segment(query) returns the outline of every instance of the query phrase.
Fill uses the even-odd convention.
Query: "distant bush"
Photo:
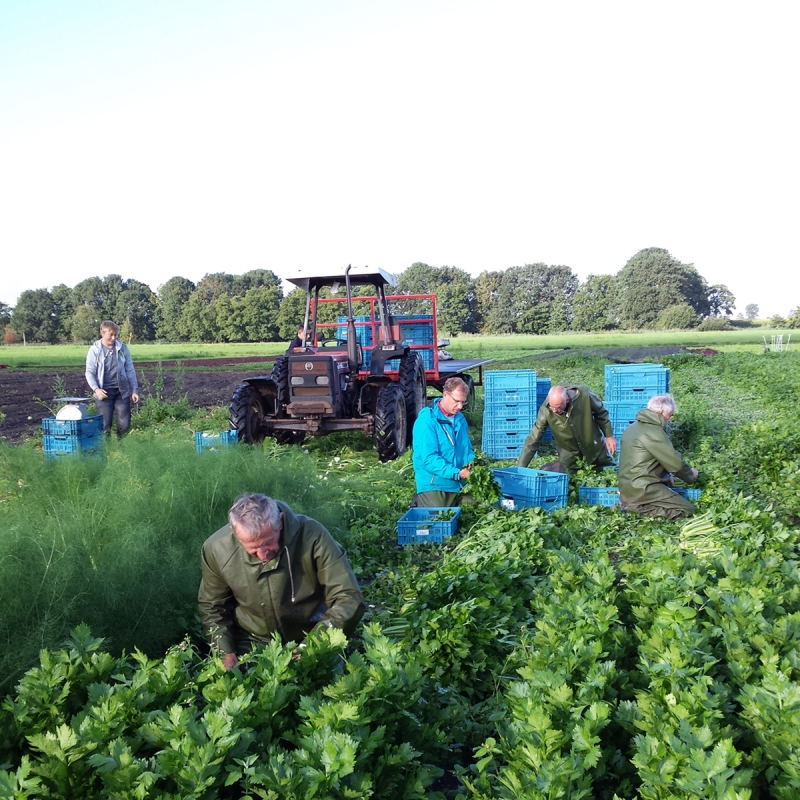
[[[783,328],[787,327],[787,320],[779,315],[773,315],[769,320],[770,326],[774,328]]]
[[[732,330],[733,327],[728,319],[723,317],[708,317],[703,320],[697,328],[698,331],[725,331]]]
[[[800,329],[800,307],[797,307],[790,312],[790,315],[787,320],[787,326],[794,329]]]
[[[694,328],[697,324],[698,318],[693,308],[687,303],[681,303],[669,307],[660,312],[656,324],[657,330],[680,330]]]

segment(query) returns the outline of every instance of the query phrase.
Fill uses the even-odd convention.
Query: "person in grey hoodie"
[[[129,429],[131,417],[131,403],[138,403],[139,399],[137,378],[128,346],[118,340],[119,326],[111,320],[104,320],[100,327],[100,339],[91,346],[87,354],[85,377],[95,397],[97,410],[103,417],[104,434],[110,434],[114,416],[116,415],[117,433],[120,437]]]

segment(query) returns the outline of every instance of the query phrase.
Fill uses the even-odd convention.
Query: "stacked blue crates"
[[[484,372],[484,407],[482,449],[486,454],[495,459],[515,459],[519,457],[524,443],[536,417],[538,409],[538,384],[535,370],[495,370]]]
[[[608,410],[615,438],[619,441],[627,427],[634,422],[637,412],[646,407],[648,401],[651,397],[669,392],[670,380],[670,370],[659,364],[639,363],[640,364],[605,365],[605,396],[604,404]]]
[[[42,420],[43,440],[43,447],[46,460],[51,460],[70,455],[97,455],[102,454],[104,445],[103,424],[102,415],[96,414],[87,416],[81,419],[68,419],[46,418]]]
[[[536,410],[530,427],[532,427],[539,409],[546,400],[551,388],[551,382],[550,378],[537,378],[537,393]],[[545,431],[542,437],[542,442],[553,442],[552,432],[549,427]]]
[[[411,348],[412,352],[417,352],[421,358],[425,369],[432,371],[435,367],[434,354],[435,348],[433,315],[407,315],[396,317],[403,339]]]

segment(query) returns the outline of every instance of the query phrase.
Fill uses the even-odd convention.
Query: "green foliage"
[[[656,329],[665,330],[693,328],[698,324],[698,317],[691,305],[687,303],[679,303],[670,306],[659,312],[655,325]]]
[[[195,455],[190,431],[161,422],[110,445],[105,462],[73,460],[44,465],[33,445],[0,449],[0,610],[5,698],[0,715],[0,794],[7,796],[116,797],[299,797],[520,798],[795,798],[800,790],[800,742],[797,723],[800,626],[800,443],[794,398],[800,395],[798,357],[790,353],[665,357],[679,409],[669,432],[701,472],[700,514],[679,523],[590,506],[507,512],[483,503],[461,509],[474,518],[441,546],[397,548],[395,525],[414,493],[410,456],[382,465],[361,440],[343,435],[311,440],[307,447],[234,448],[212,455]],[[299,659],[276,641],[243,660],[241,668],[225,673],[217,660],[201,658],[194,619],[199,543],[220,524],[239,491],[265,491],[322,520],[346,547],[370,605],[361,638],[346,644],[337,630],[314,638]],[[573,353],[543,362],[553,379],[602,388],[603,359]],[[613,471],[596,473],[583,464],[576,481],[614,479]],[[10,682],[32,666],[14,691]]]
[[[723,331],[732,330],[733,327],[728,319],[721,317],[710,316],[705,319],[697,326],[697,330],[704,331]]]

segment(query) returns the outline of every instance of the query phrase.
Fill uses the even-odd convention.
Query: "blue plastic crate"
[[[521,506],[537,506],[549,509],[565,507],[567,502],[568,486],[568,475],[561,473],[557,473],[514,466],[515,467],[492,469],[493,475],[500,487],[500,491],[503,497],[512,499]]]
[[[101,429],[98,433],[84,434],[79,436],[65,435],[43,435],[43,447],[46,459],[48,460],[64,456],[79,455],[100,455],[103,451],[105,438]]]
[[[452,536],[456,531],[461,508],[412,508],[403,515],[397,523],[398,539],[398,545],[406,545],[427,542],[442,542],[446,538]],[[451,520],[435,520],[438,515],[453,512]]]
[[[496,451],[505,452],[510,448],[522,448],[529,431],[529,430],[503,431],[495,432],[483,430],[482,439],[482,449],[487,453]]]
[[[481,449],[488,457],[498,461],[503,460],[518,459],[522,451],[523,444],[507,444],[490,440],[488,441],[483,441]]]
[[[598,505],[608,507],[612,507],[620,504],[620,495],[618,487],[588,487],[584,485],[579,488],[579,501],[581,504]],[[701,490],[681,487],[672,488],[671,490],[691,501],[697,501],[701,494]]]
[[[605,365],[605,401],[626,402],[634,401],[641,402],[645,405],[651,397],[669,392],[670,378],[670,373],[669,369],[657,364],[638,364],[634,365]]]
[[[505,510],[515,511],[530,507],[538,507],[548,511],[567,507],[567,497],[559,495],[550,499],[544,499],[540,498],[533,500],[508,496],[502,496],[498,502],[498,505]]]
[[[94,414],[78,420],[50,418],[46,418],[42,420],[42,431],[44,435],[57,436],[72,436],[95,435],[102,433],[103,427],[103,418],[101,414]]]
[[[496,392],[521,391],[531,392],[536,396],[537,384],[536,370],[491,370],[484,372],[484,378],[485,394]]]
[[[537,378],[536,385],[537,383],[537,405],[540,406],[544,403],[551,388],[551,378]]]
[[[195,433],[196,450],[199,453],[220,451],[238,443],[238,430],[229,430],[217,433],[208,431],[199,431]]]
[[[494,435],[504,432],[524,433],[525,437],[529,433],[535,420],[535,416],[528,414],[524,414],[517,416],[499,416],[485,411],[483,419],[483,433],[485,437],[488,434]]]
[[[619,505],[620,501],[619,489],[616,487],[588,487],[582,484],[578,491],[579,500],[580,504],[597,505],[608,507]]]
[[[406,344],[410,345],[423,345],[432,346],[435,344],[434,339],[434,334],[433,323],[404,323],[400,323],[401,334]]]

